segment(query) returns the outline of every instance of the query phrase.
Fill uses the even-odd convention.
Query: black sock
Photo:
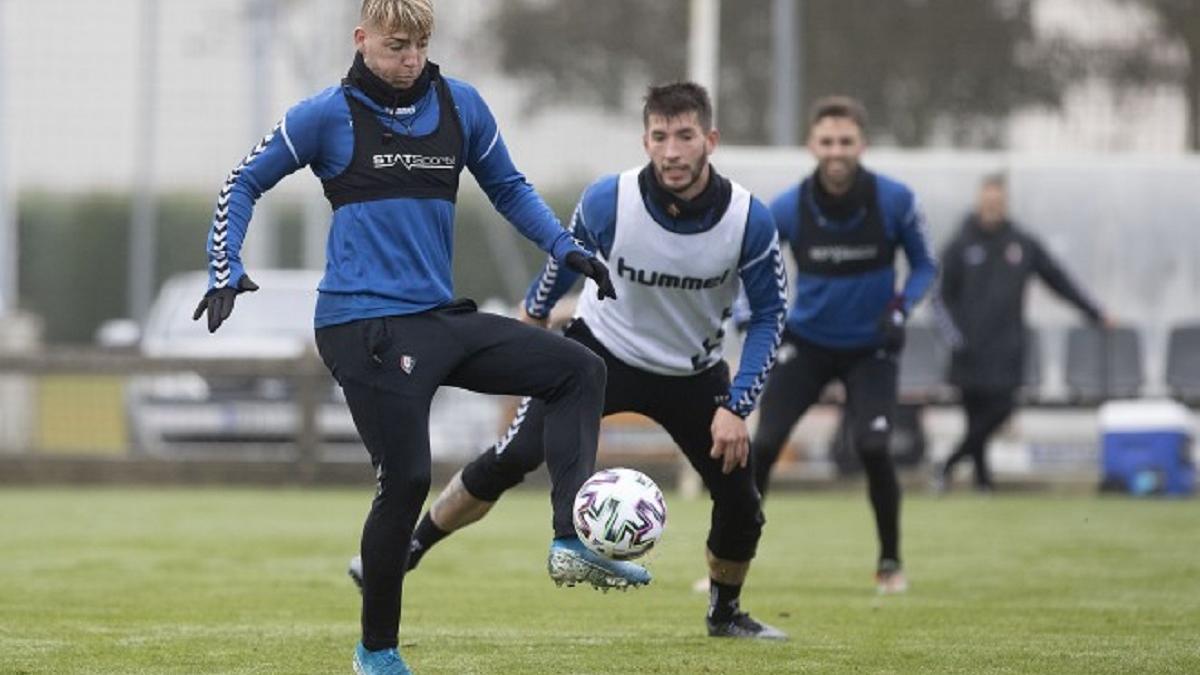
[[[414,532],[408,555],[407,569],[411,570],[415,568],[427,550],[451,533],[439,528],[432,520],[430,515],[427,511],[419,522]]]
[[[739,610],[739,597],[742,588],[742,584],[725,584],[710,578],[710,604],[707,617],[714,622],[725,622],[731,620]]]

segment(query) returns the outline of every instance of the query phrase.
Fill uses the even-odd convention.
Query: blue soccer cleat
[[[614,588],[622,590],[649,584],[652,576],[646,569],[637,564],[612,560],[599,555],[589,549],[576,537],[553,538],[549,551],[548,573],[557,586],[571,586],[584,582],[604,591]]]
[[[360,640],[356,647],[353,662],[354,672],[358,675],[411,675],[412,671],[408,667],[395,648],[372,651],[368,651]]]

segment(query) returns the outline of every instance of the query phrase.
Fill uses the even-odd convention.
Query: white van
[[[134,451],[146,455],[178,458],[196,456],[254,460],[294,458],[299,424],[296,383],[291,377],[266,376],[249,371],[235,376],[204,374],[200,368],[194,372],[136,377],[127,391],[128,426]],[[151,358],[220,359],[290,359],[309,351],[316,358],[313,318],[321,272],[306,270],[257,270],[252,276],[261,290],[239,294],[232,314],[215,333],[209,334],[204,318],[196,322],[191,317],[207,286],[207,272],[184,273],[168,279],[151,307],[140,338],[139,353]],[[498,438],[506,421],[504,399],[445,387],[435,396],[430,414],[430,438],[434,458],[456,461],[472,457]],[[323,444],[321,459],[362,461],[367,459],[340,388],[320,364],[321,379],[317,425]]]
[[[299,422],[295,381],[288,377],[259,375],[250,370],[241,375],[213,375],[198,371],[139,377],[132,382],[127,394],[130,437],[135,453],[160,456],[217,455],[248,459],[282,459],[294,455]],[[163,286],[147,316],[139,347],[140,354],[153,358],[179,358],[217,361],[226,358],[275,360],[297,358],[309,350],[315,355],[313,317],[320,272],[301,270],[260,271],[254,277],[261,290],[238,295],[234,311],[215,334],[208,333],[206,320],[194,321],[191,314],[207,286],[206,272],[186,273],[172,277]],[[339,386],[326,374],[319,395],[318,430],[326,443],[355,445],[353,458],[365,457]]]

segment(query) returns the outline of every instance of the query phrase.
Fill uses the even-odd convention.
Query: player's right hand
[[[722,460],[722,473],[729,474],[737,468],[746,468],[749,460],[749,444],[750,438],[745,420],[725,407],[717,407],[710,427],[713,443],[709,454],[711,458]]]
[[[597,299],[602,300],[606,297],[616,300],[617,296],[613,287],[607,267],[596,257],[589,257],[578,251],[572,251],[565,257],[565,263],[569,268],[586,276],[594,281],[597,286]]]
[[[232,312],[236,296],[243,292],[252,292],[258,290],[259,286],[244,274],[240,277],[236,288],[229,287],[211,288],[202,299],[193,314],[193,320],[198,320],[207,313],[207,321],[209,333],[214,333]]]

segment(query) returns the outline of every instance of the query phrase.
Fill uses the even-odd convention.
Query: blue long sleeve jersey
[[[743,417],[755,409],[768,372],[774,363],[786,310],[786,279],[774,223],[769,209],[755,197],[751,204],[738,267],[743,290],[749,301],[751,316],[737,372],[732,381],[726,407]],[[616,231],[618,175],[610,175],[601,178],[585,190],[574,212],[569,228],[577,240],[588,251],[608,258]],[[580,275],[550,258],[530,287],[525,298],[525,309],[531,316],[545,317],[562,296],[568,292]],[[693,221],[673,219],[649,196],[642,198],[649,212],[657,223],[674,232],[695,232],[711,225],[708,218]]]
[[[350,203],[334,210],[327,245],[327,260],[316,309],[315,324],[317,328],[361,319],[421,312],[452,300],[452,258],[454,203],[443,199],[402,198]],[[354,148],[354,133],[345,92],[368,106],[392,133],[417,136],[433,133],[439,124],[439,101],[435,86],[409,108],[386,110],[351,85],[337,85],[295,105],[228,176],[221,191],[208,241],[211,287],[236,286],[245,272],[239,255],[256,200],[282,178],[307,165],[321,179],[336,177],[350,164]],[[462,126],[464,162],[497,210],[525,236],[558,260],[579,247],[511,160],[492,113],[477,91],[466,83],[446,77]]]
[[[893,266],[860,274],[843,276],[820,276],[798,273],[795,282],[795,294],[786,322],[787,330],[813,343],[832,348],[863,348],[879,345],[881,338],[879,321],[888,304],[896,295],[896,274]],[[901,291],[905,312],[909,313],[929,290],[937,275],[937,264],[924,230],[924,217],[912,192],[905,185],[875,173],[880,211],[888,241],[903,248],[909,267],[909,274]],[[801,185],[797,184],[779,195],[770,205],[781,239],[790,243],[796,242],[800,231],[800,204]],[[837,228],[842,224],[827,218],[826,226]]]

